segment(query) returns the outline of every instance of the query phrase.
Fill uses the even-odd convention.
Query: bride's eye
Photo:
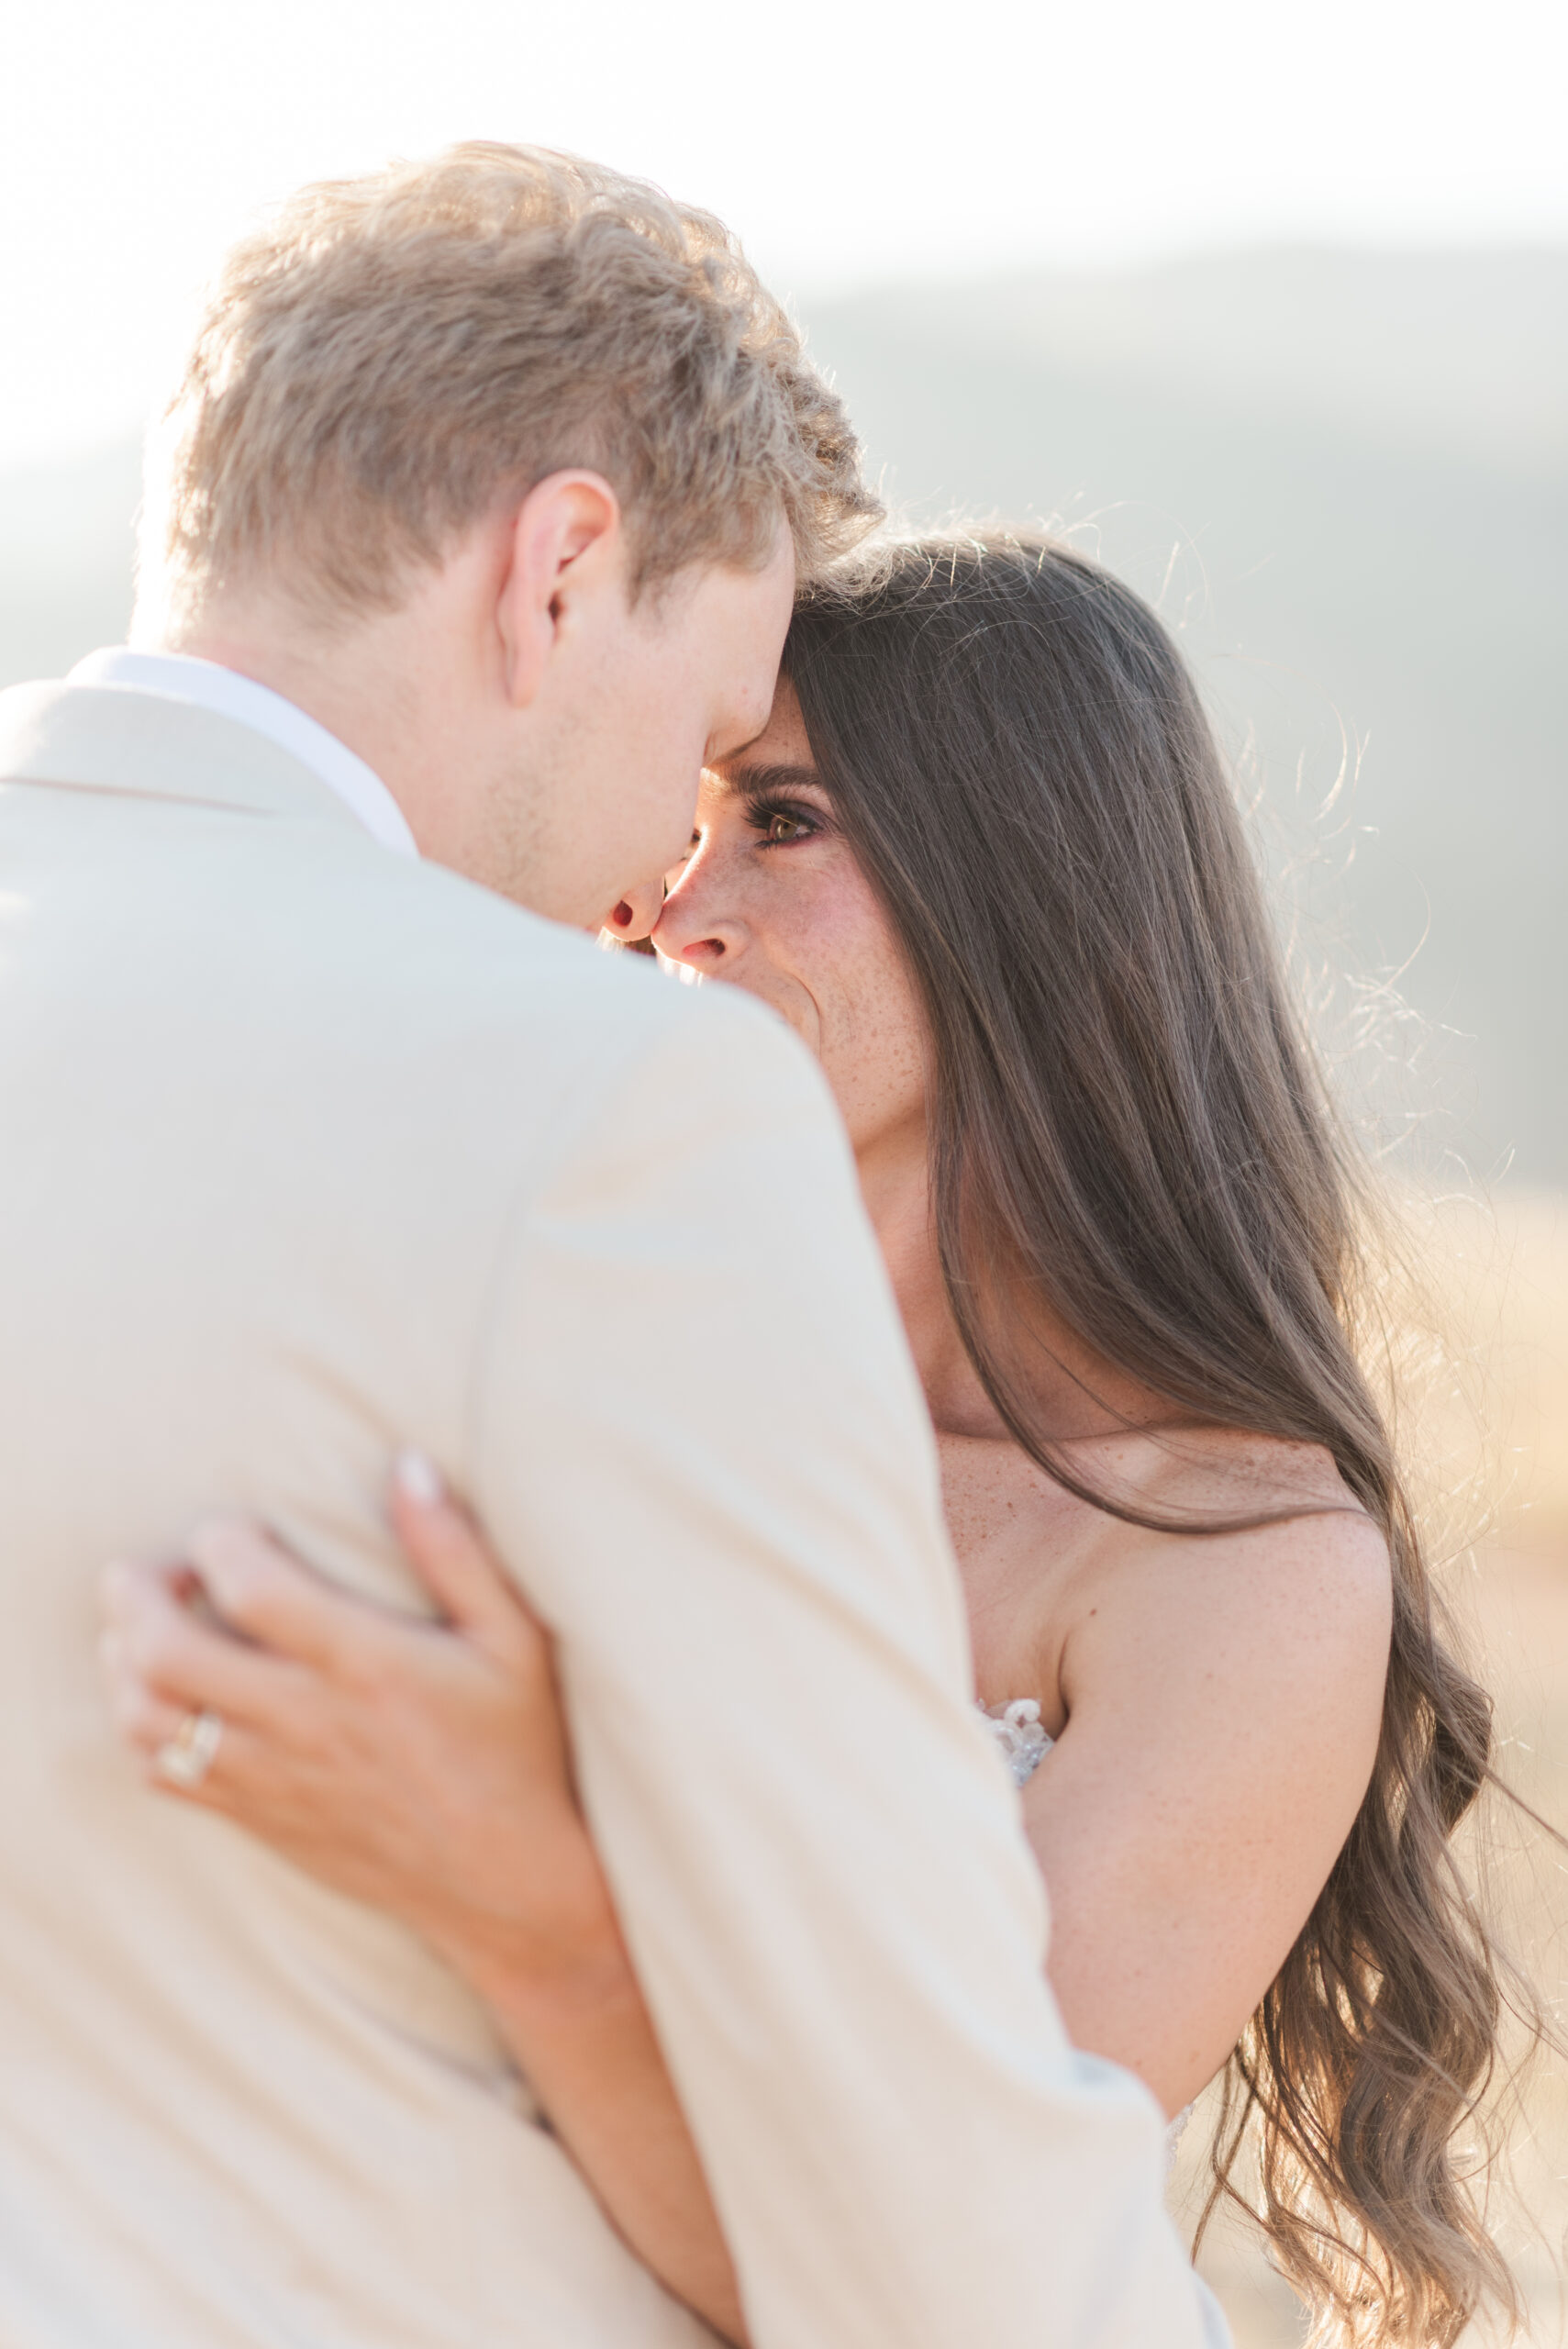
[[[752,809],[751,818],[764,846],[792,845],[816,837],[821,829],[820,821],[812,812],[805,808],[783,805],[759,805]]]

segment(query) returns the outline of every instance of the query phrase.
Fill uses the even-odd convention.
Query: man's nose
[[[630,944],[649,938],[660,918],[663,896],[662,881],[654,881],[627,893],[617,904],[606,926],[612,935],[624,943]]]

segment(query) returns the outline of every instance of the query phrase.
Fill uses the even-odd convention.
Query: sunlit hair
[[[858,449],[841,405],[805,358],[798,332],[717,219],[593,163],[539,150],[474,142],[358,179],[306,186],[230,253],[212,291],[182,380],[151,447],[140,575],[145,603],[177,618],[230,582],[262,576],[294,587],[322,615],[396,607],[412,568],[433,563],[465,526],[558,468],[584,465],[605,473],[623,500],[632,534],[635,591],[696,561],[760,565],[788,527],[804,578],[856,542],[880,509],[861,481]]]
[[[1198,1537],[1218,1525],[1160,1518],[1088,1483],[1040,1418],[1029,1347],[1034,1297],[1097,1356],[1172,1406],[1173,1418],[1325,1449],[1387,1541],[1395,1582],[1392,1647],[1378,1758],[1358,1817],[1310,1918],[1234,2052],[1213,2156],[1217,2191],[1226,2190],[1248,2135],[1262,2159],[1262,2217],[1276,2260],[1314,2311],[1313,2342],[1445,2349],[1489,2294],[1513,2309],[1514,2288],[1477,2207],[1474,2154],[1457,2147],[1496,2064],[1501,1965],[1452,1856],[1451,1837],[1489,1776],[1491,1704],[1446,1645],[1390,1434],[1357,1352],[1370,1285],[1361,1234],[1359,1152],[1344,1138],[1294,1011],[1237,809],[1195,691],[1172,640],[1136,596],[1075,551],[1042,539],[995,536],[883,545],[802,599],[785,653],[815,759],[842,830],[886,911],[919,988],[929,1035],[929,1145],[936,1232],[951,1305],[977,1375],[1018,1442],[1069,1490],[1132,1521]]]

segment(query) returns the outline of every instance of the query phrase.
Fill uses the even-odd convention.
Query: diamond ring
[[[173,1735],[154,1753],[154,1767],[164,1779],[183,1790],[193,1790],[205,1779],[217,1753],[223,1736],[223,1720],[217,1712],[206,1709],[186,1713]]]

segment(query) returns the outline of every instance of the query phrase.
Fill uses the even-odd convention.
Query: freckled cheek
[[[881,911],[857,879],[852,888],[825,888],[801,930],[792,963],[817,1007],[819,1027],[817,1048],[826,1072],[852,1126],[861,1111],[919,1094],[922,1072],[921,1025],[909,984],[890,941]]]
[[[850,887],[830,869],[808,877],[798,873],[781,876],[784,883],[768,909],[766,930],[773,959],[813,996],[824,1015],[840,1017],[862,1006],[875,958],[875,932],[856,889]]]

